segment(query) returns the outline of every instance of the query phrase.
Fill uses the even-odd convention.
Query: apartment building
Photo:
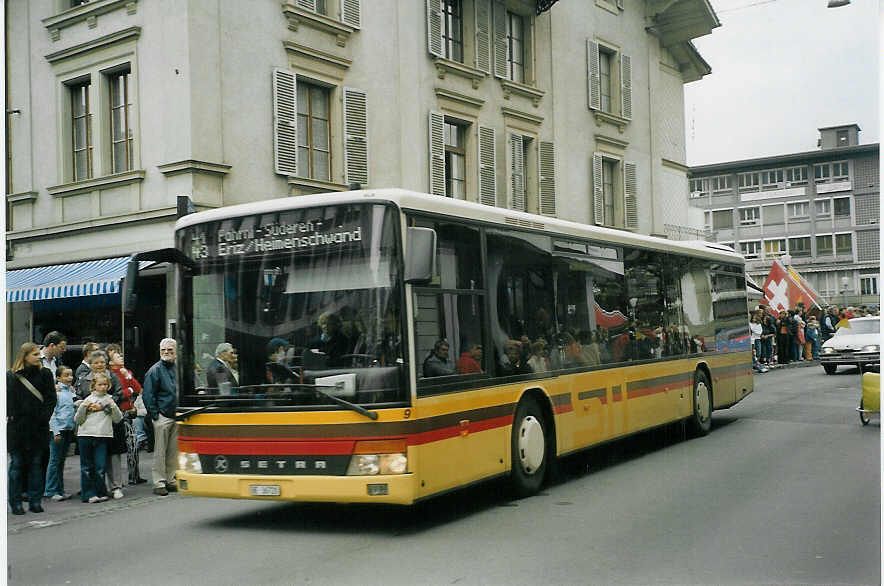
[[[848,125],[820,128],[819,149],[814,151],[691,167],[689,204],[703,210],[706,228],[717,242],[732,246],[748,260],[748,273],[761,284],[774,259],[780,258],[793,266],[830,304],[879,304],[880,226],[879,144],[859,144],[859,125]]]
[[[562,0],[558,2],[521,0],[11,0],[6,3],[7,71],[7,270],[28,269],[17,275],[17,291],[8,290],[9,348],[60,328],[72,338],[120,339],[120,261],[130,253],[172,247],[177,195],[187,195],[198,209],[361,186],[405,188],[649,234],[666,235],[689,231],[682,86],[711,72],[690,41],[720,25],[706,0]],[[175,292],[166,287],[167,268],[151,267],[153,285],[139,301],[146,343],[174,332]],[[109,285],[87,296],[64,284],[72,282]]]

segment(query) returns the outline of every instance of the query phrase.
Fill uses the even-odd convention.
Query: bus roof
[[[581,238],[616,244],[631,245],[708,258],[744,265],[744,258],[728,247],[715,243],[698,240],[678,241],[592,225],[583,224],[555,218],[395,188],[383,188],[352,191],[324,193],[284,198],[277,198],[212,209],[184,216],[176,222],[176,231],[193,225],[249,215],[277,213],[300,208],[358,203],[390,202],[404,210],[424,212],[461,218],[469,218],[476,221],[536,231],[553,236]]]

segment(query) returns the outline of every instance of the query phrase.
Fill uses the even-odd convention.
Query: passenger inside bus
[[[501,360],[500,369],[500,374],[504,376],[519,374],[527,374],[532,372],[531,367],[522,355],[522,343],[517,340],[508,340],[505,344],[505,352]]]
[[[483,348],[480,343],[472,342],[467,344],[467,350],[464,351],[457,362],[457,370],[459,374],[465,374],[482,373],[482,362]]]
[[[355,344],[345,334],[343,330],[343,323],[339,315],[331,312],[324,312],[319,316],[317,323],[322,333],[311,341],[309,348],[325,355],[325,364],[329,367],[340,367],[351,366],[349,356]]]
[[[449,345],[446,340],[440,339],[434,344],[434,348],[424,361],[423,366],[423,376],[427,378],[432,377],[445,376],[457,374],[455,368],[449,359]]]

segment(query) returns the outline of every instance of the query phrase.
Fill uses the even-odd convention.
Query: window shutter
[[[620,70],[621,84],[621,109],[622,117],[626,119],[631,119],[632,115],[632,91],[631,68],[631,58],[627,55],[621,54],[620,58],[621,72]]]
[[[637,187],[636,164],[627,161],[624,165],[624,195],[625,227],[629,229],[638,229],[637,193]]]
[[[479,126],[478,131],[479,195],[479,202],[486,205],[496,206],[496,133],[494,128],[489,127]]]
[[[359,183],[363,185],[368,185],[367,120],[367,99],[365,91],[353,88],[345,87],[343,91],[344,108],[343,109],[345,183]]]
[[[554,142],[539,142],[538,148],[539,158],[539,205],[541,214],[549,216],[556,216],[555,157]]]
[[[588,70],[587,77],[588,89],[589,109],[594,110],[601,110],[601,104],[600,68],[599,59],[599,44],[589,39],[587,41],[587,58]]]
[[[507,39],[506,4],[498,0],[493,0],[493,40],[494,76],[501,78],[507,78]]]
[[[360,0],[341,0],[341,18],[342,22],[357,29],[361,27],[361,19]]]
[[[524,161],[523,140],[521,135],[513,134],[509,134],[510,160],[510,185],[511,189],[510,200],[510,208],[516,210],[525,211],[524,166]]]
[[[445,196],[445,171],[444,148],[444,115],[439,112],[431,111],[429,114],[429,193],[436,195]]]
[[[429,53],[440,58],[443,54],[443,40],[442,11],[441,0],[427,0],[427,19],[428,49]]]
[[[297,6],[300,8],[316,12],[316,0],[297,0]]]
[[[476,53],[475,62],[476,68],[486,73],[491,73],[491,0],[475,0],[476,42]]]
[[[275,172],[279,174],[290,176],[297,175],[297,133],[296,80],[294,72],[275,68],[273,75],[274,144]]]
[[[598,154],[592,154],[592,175],[593,205],[593,223],[597,225],[604,225],[604,207],[602,177],[602,157]]]

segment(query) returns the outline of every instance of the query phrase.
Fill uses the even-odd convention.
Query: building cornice
[[[168,218],[176,219],[177,215],[177,206],[172,206],[139,211],[132,213],[108,216],[76,222],[70,222],[19,231],[7,232],[6,240],[10,242],[17,242],[36,239],[41,239],[58,235],[65,235],[75,232],[105,230],[109,227],[141,222],[145,222]]]
[[[287,21],[289,30],[297,32],[301,24],[309,27],[329,34],[335,37],[336,44],[341,47],[345,47],[350,37],[357,29],[352,26],[337,21],[318,13],[300,8],[290,2],[284,2],[282,5],[282,12]]]
[[[158,165],[157,168],[161,173],[167,176],[171,176],[183,173],[195,173],[220,176],[226,175],[230,170],[232,166],[225,164],[194,160],[191,159]]]
[[[94,50],[98,48],[133,39],[139,38],[141,31],[141,27],[135,26],[100,37],[44,56],[49,63],[56,63]]]
[[[53,197],[65,197],[91,191],[98,189],[121,186],[130,183],[143,181],[146,175],[145,170],[134,170],[87,180],[53,186],[47,188],[48,193]]]
[[[33,201],[37,199],[38,195],[37,191],[25,191],[27,192],[22,192],[11,194],[6,195],[7,202],[11,204],[26,201]]]

